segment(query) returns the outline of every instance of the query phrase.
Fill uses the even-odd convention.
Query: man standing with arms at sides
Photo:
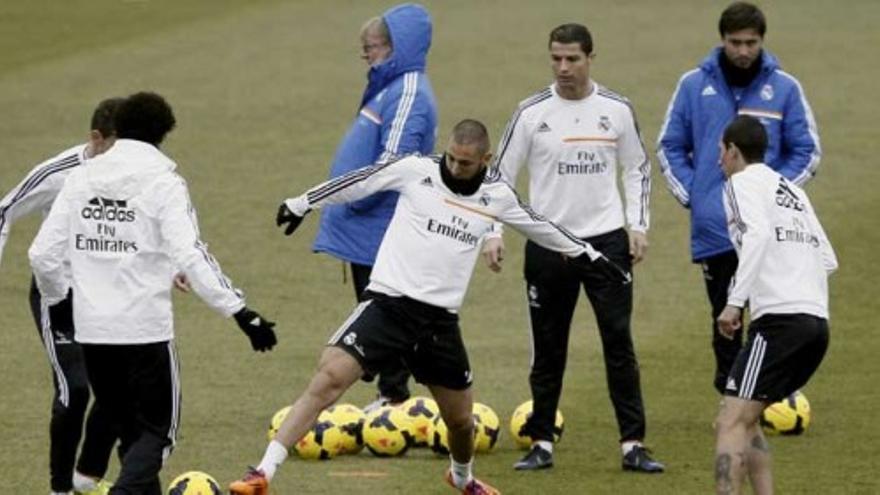
[[[761,10],[749,3],[734,2],[722,14],[718,23],[722,45],[712,50],[697,68],[683,75],[671,99],[658,141],[658,158],[669,189],[678,201],[691,212],[691,255],[693,261],[702,265],[707,293],[712,309],[712,343],[716,364],[714,387],[722,394],[731,365],[742,347],[742,332],[736,332],[731,340],[720,334],[715,320],[725,306],[730,283],[737,266],[737,256],[728,235],[722,203],[723,174],[719,168],[718,143],[727,124],[738,115],[752,115],[766,126],[769,140],[764,163],[801,187],[816,173],[820,157],[819,136],[811,110],[798,80],[780,69],[777,59],[762,47],[767,23]]]
[[[78,463],[76,453],[81,438],[90,396],[85,363],[80,345],[74,341],[74,334],[50,327],[46,304],[42,302],[36,283],[32,281],[30,293],[30,307],[53,371],[54,394],[50,427],[50,482],[52,494],[71,494],[72,490],[85,495],[106,493],[110,484],[101,479],[105,473],[116,436],[104,411],[94,402],[85,421],[85,437]],[[20,218],[38,211],[47,214],[70,172],[76,169],[86,161],[108,150],[115,143],[116,136],[113,117],[123,98],[110,98],[100,102],[92,114],[88,142],[68,149],[38,165],[0,201],[0,257],[13,223]],[[69,294],[64,302],[64,311],[71,312]]]
[[[120,433],[121,471],[109,495],[162,495],[158,473],[173,448],[179,423],[180,385],[174,338],[171,289],[175,274],[183,271],[196,293],[224,317],[234,316],[256,351],[270,350],[276,342],[272,324],[246,307],[242,293],[233,287],[201,240],[185,181],[175,173],[176,164],[157,148],[176,123],[171,108],[162,97],[153,93],[136,93],[121,103],[114,118],[117,140],[112,148],[69,175],[28,253],[38,287],[49,312],[52,329],[66,331],[76,324],[75,340],[81,344],[89,380],[98,406],[105,410]],[[73,320],[63,302],[72,289]]]
[[[726,381],[721,409],[716,420],[715,482],[717,495],[739,494],[747,472],[756,495],[773,494],[770,452],[759,423],[762,412],[767,406],[793,393],[806,384],[821,363],[828,346],[828,275],[839,266],[834,252],[805,192],[792,182],[763,163],[768,144],[768,134],[761,122],[751,116],[739,116],[725,129],[720,145],[721,167],[728,180],[724,187],[724,205],[731,238],[739,256],[739,262],[727,301],[717,320],[722,337],[729,338],[742,331],[742,311],[748,303],[751,317],[746,343],[737,356]]]
[[[426,385],[438,403],[440,414],[447,426],[451,465],[445,481],[464,495],[496,495],[500,491],[472,477],[473,452],[472,375],[457,318],[484,236],[493,231],[497,222],[506,223],[550,249],[576,269],[586,269],[601,275],[608,284],[628,284],[630,275],[590,246],[523,206],[510,186],[496,177],[486,177],[486,168],[491,156],[489,138],[483,123],[466,119],[455,126],[444,156],[436,157],[411,156],[359,170],[309,189],[306,193],[283,202],[276,220],[289,236],[312,208],[354,201],[381,190],[397,190],[401,197],[382,243],[366,294],[367,298],[329,340],[315,374],[305,392],[296,400],[274,439],[269,443],[261,462],[242,479],[231,483],[230,492],[236,495],[267,495],[271,479],[288,455],[289,448],[311,429],[320,411],[334,403],[355,382],[395,365],[402,359],[417,381]]]
[[[367,21],[361,29],[362,57],[369,65],[368,83],[359,106],[359,113],[337,149],[329,176],[335,178],[356,169],[412,153],[429,154],[433,151],[437,122],[437,112],[434,94],[426,73],[426,58],[431,44],[432,26],[429,13],[420,5],[403,4]],[[350,264],[356,299],[361,302],[382,239],[395,208],[398,195],[393,192],[383,192],[350,204],[329,206],[322,213],[318,233],[313,247],[315,251],[327,253]],[[406,401],[410,394],[407,384],[409,375],[402,365],[397,369],[380,374],[378,380],[379,398],[367,408]]]
[[[565,24],[554,29],[549,36],[549,51],[555,83],[523,101],[511,119],[500,144],[496,165],[502,176],[513,185],[522,166],[528,166],[530,203],[551,221],[587,241],[627,271],[644,258],[648,246],[650,166],[629,100],[592,81],[589,74],[594,55],[590,31],[581,24]],[[652,459],[642,442],[646,427],[638,366],[631,335],[632,285],[610,285],[596,274],[575,271],[552,252],[530,242],[526,244],[525,269],[533,348],[532,365],[529,379],[535,408],[524,429],[533,440],[531,451],[513,467],[519,471],[553,467],[553,426],[563,384],[571,322],[582,285],[594,310],[602,341],[607,383],[619,427],[623,469],[651,473],[663,472],[664,465]],[[620,168],[626,200],[625,210],[616,184]],[[500,257],[500,247],[489,251],[490,263]]]

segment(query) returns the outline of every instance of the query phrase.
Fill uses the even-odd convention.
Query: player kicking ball
[[[359,379],[368,380],[399,363],[401,357],[417,381],[427,386],[437,402],[447,427],[451,466],[445,475],[446,482],[462,494],[495,495],[501,492],[472,475],[473,456],[472,375],[457,318],[484,237],[497,234],[497,222],[510,225],[540,245],[560,253],[579,269],[599,272],[618,283],[631,283],[630,274],[618,267],[591,246],[544,219],[519,201],[511,186],[495,177],[487,177],[490,144],[485,125],[475,120],[463,120],[455,126],[445,154],[438,157],[410,156],[358,170],[316,186],[298,197],[283,201],[276,220],[288,235],[294,232],[306,214],[320,206],[352,202],[384,189],[400,193],[397,208],[381,244],[365,298],[330,339],[320,359],[318,369],[304,393],[295,402],[259,464],[229,486],[232,495],[264,495],[290,448],[311,429],[320,411],[330,406]]]

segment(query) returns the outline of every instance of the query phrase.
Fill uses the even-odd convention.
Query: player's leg
[[[530,241],[526,243],[525,258],[526,291],[528,299],[532,350],[532,359],[529,380],[533,401],[533,413],[524,427],[526,433],[534,439],[536,443],[532,450],[513,466],[519,470],[539,469],[552,466],[552,447],[555,419],[562,390],[563,378],[566,366],[570,326],[579,293],[579,280],[560,254],[546,249]]]
[[[292,405],[274,438],[268,445],[260,462],[255,469],[248,471],[242,479],[232,482],[229,487],[231,493],[237,495],[263,495],[268,493],[268,486],[278,467],[287,457],[290,448],[312,428],[320,412],[334,403],[357,379],[373,376],[391,356],[399,356],[400,350],[395,344],[399,329],[396,323],[382,307],[386,302],[370,299],[358,305],[349,317],[331,337],[319,360],[318,368],[306,389]]]
[[[74,484],[77,491],[95,490],[102,483],[107,484],[102,479],[106,473],[114,445],[119,435],[118,429],[112,424],[109,414],[96,401],[91,404],[85,424],[85,430],[82,444],[74,475]]]
[[[748,459],[750,447],[750,439],[749,434],[757,424],[761,413],[765,406],[763,402],[726,396],[722,402],[721,409],[716,420],[715,480],[716,494],[735,495],[741,493],[744,482],[745,476],[749,468]],[[765,458],[766,464],[757,467],[766,469],[766,473],[762,472],[755,473],[759,480],[769,476],[769,450]]]
[[[773,493],[773,486],[771,470],[771,457],[768,443],[762,431],[758,420],[747,429],[746,435],[749,440],[746,459],[749,478],[753,490],[756,495],[769,495]]]
[[[29,296],[31,311],[52,370],[54,391],[50,427],[50,483],[52,491],[61,493],[73,490],[73,472],[77,449],[81,438],[83,421],[90,396],[89,388],[82,351],[73,334],[53,330],[50,324],[47,307],[44,303],[33,279]],[[68,293],[68,302],[73,297]]]
[[[401,403],[408,399],[410,395],[408,384],[410,374],[401,360],[399,366],[391,367],[378,374],[378,398],[364,408],[365,413],[387,404]],[[356,297],[359,302],[363,302],[367,285],[368,287],[372,266],[350,263],[352,279]]]
[[[712,345],[716,363],[716,369],[713,382],[714,386],[719,393],[723,394],[729,372],[742,346],[743,330],[737,331],[732,339],[722,336],[717,327],[716,319],[726,305],[728,290],[738,264],[738,259],[735,251],[731,251],[713,256],[702,261],[702,267],[706,290],[711,305]]]
[[[623,458],[622,465],[624,470],[651,473],[661,473],[665,468],[662,464],[653,459],[642,443],[646,432],[646,423],[640,381],[640,375],[631,332],[631,319],[633,303],[633,285],[612,284],[601,274],[586,273],[583,278],[584,287],[594,311],[602,344],[608,390],[618,425]],[[593,246],[628,272],[632,267],[627,233],[623,228],[588,240]]]
[[[180,421],[181,396],[178,361],[173,341],[146,344],[113,346],[109,352],[115,352],[126,359],[127,364],[119,369],[127,375],[126,385],[129,391],[130,401],[125,415],[131,419],[126,427],[128,432],[124,433],[128,446],[122,461],[119,475],[109,495],[125,495],[134,493],[148,495],[161,495],[162,491],[160,483],[159,474],[164,462],[170,455],[175,443]]]

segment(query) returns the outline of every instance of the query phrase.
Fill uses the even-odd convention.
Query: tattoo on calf
[[[733,493],[733,486],[731,476],[731,454],[723,453],[716,456],[715,470],[716,492],[719,494],[729,494]]]
[[[754,436],[751,442],[751,447],[755,449],[765,453],[769,452],[769,445],[763,435],[758,435]]]

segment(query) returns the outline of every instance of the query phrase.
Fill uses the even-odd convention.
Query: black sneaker
[[[641,445],[636,445],[627,454],[623,456],[622,463],[623,470],[628,471],[651,473],[659,473],[663,472],[665,468],[663,464],[653,459],[650,454],[650,450]]]
[[[553,460],[552,453],[537,445],[534,445],[528,453],[519,461],[514,464],[514,470],[534,470],[550,468],[553,466]]]

